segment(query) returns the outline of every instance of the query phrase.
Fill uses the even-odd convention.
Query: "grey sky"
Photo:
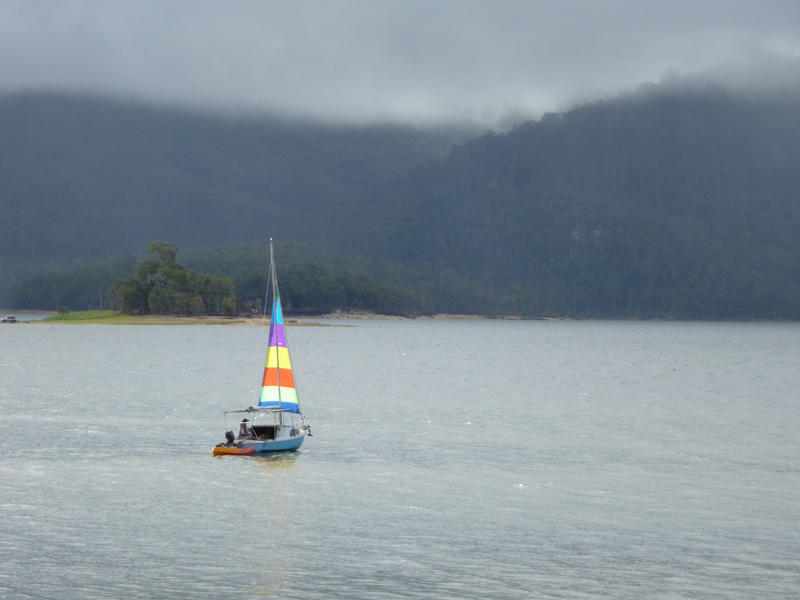
[[[275,111],[334,120],[365,121],[381,120],[426,121],[461,119],[493,122],[510,113],[533,116],[673,75],[701,72],[748,87],[769,72],[780,82],[782,66],[800,64],[800,0],[562,0],[556,1],[484,0],[124,0],[0,0],[0,88],[9,91],[30,88],[66,89],[132,94],[145,99],[209,108]]]

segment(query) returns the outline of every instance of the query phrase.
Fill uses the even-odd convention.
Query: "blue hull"
[[[257,442],[245,442],[241,445],[244,447],[252,446],[257,453],[266,452],[291,451],[295,450],[300,447],[303,442],[305,437],[303,434],[299,436],[285,440]]]

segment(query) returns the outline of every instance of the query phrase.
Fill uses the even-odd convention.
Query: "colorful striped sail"
[[[262,407],[279,407],[295,413],[300,413],[297,392],[295,386],[279,295],[276,288],[272,312],[266,361],[258,405]]]

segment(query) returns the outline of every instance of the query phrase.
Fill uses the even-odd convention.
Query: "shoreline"
[[[16,324],[108,324],[131,325],[219,325],[242,326],[265,326],[269,322],[262,316],[257,317],[239,316],[232,317],[218,316],[152,315],[129,315],[107,311],[82,311],[61,315],[51,314],[43,319],[21,320]],[[363,311],[345,312],[341,310],[326,314],[294,316],[286,315],[285,323],[290,326],[317,326],[321,327],[354,326],[347,324],[324,322],[329,321],[393,320],[568,320],[560,317],[543,317],[532,319],[515,315],[490,316],[458,314],[443,314],[406,316],[381,314]]]
[[[509,314],[497,315],[454,314],[442,313],[430,315],[413,315],[409,316],[391,315],[362,311],[335,311],[330,313],[293,315],[284,313],[286,325],[293,326],[341,327],[354,327],[358,321],[453,321],[476,320],[509,321],[624,321],[637,322],[774,322],[778,323],[799,322],[791,320],[747,319],[704,319],[612,317],[608,318],[583,318],[563,317],[550,315],[533,317]],[[218,325],[241,326],[266,326],[268,322],[263,315],[250,317],[243,315],[228,317],[219,315],[203,316],[173,315],[127,315],[110,311],[81,311],[60,315],[51,311],[17,310],[16,314],[21,317],[14,323],[3,323],[2,326],[18,324],[106,324],[129,325]],[[0,312],[14,314],[13,309]],[[329,321],[345,321],[350,323],[333,323]]]
[[[268,326],[269,322],[262,318],[207,316],[150,315],[113,315],[90,318],[60,318],[25,321],[21,321],[17,323],[52,325],[56,324],[73,325],[170,325],[191,326],[220,325],[240,327],[259,326]],[[300,321],[286,318],[285,323],[290,326],[314,326],[325,327],[346,326],[330,323],[320,323],[308,321]]]
[[[463,314],[438,313],[431,315],[416,315],[412,316],[390,315],[361,311],[346,312],[342,311],[336,311],[327,314],[310,316],[307,318],[322,319],[363,320],[510,320],[519,321],[528,320],[557,321],[574,320],[567,317],[548,316],[532,317],[508,314],[498,315]]]

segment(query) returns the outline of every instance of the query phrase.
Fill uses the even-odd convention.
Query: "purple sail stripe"
[[[279,325],[273,324],[270,326],[269,345],[270,347],[275,346],[284,347],[288,347],[287,342],[284,325]]]

